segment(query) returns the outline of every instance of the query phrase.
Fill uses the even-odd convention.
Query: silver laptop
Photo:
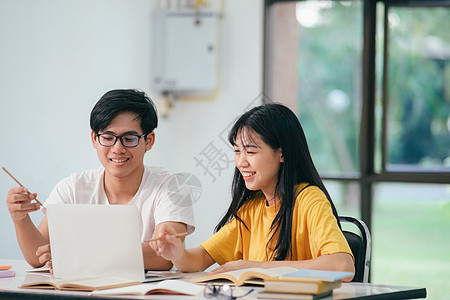
[[[47,208],[48,223],[54,276],[58,278],[103,277],[119,277],[139,281],[143,281],[145,277],[142,248],[140,238],[139,217],[137,207],[130,205],[99,205],[77,204],[50,204]]]

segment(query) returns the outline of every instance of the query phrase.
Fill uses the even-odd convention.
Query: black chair
[[[363,221],[353,217],[343,216],[339,216],[339,220],[341,223],[350,223],[354,224],[359,231],[359,233],[356,233],[343,228],[343,232],[346,239],[353,253],[355,260],[355,275],[352,281],[355,282],[360,282],[369,283],[369,274],[371,251],[371,237],[369,229]]]

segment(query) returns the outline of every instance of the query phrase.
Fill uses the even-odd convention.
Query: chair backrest
[[[343,216],[339,216],[339,220],[341,223],[351,223],[355,225],[358,229],[359,233],[347,230],[343,228],[343,232],[352,251],[355,259],[355,275],[352,281],[356,282],[360,282],[369,283],[369,274],[371,251],[371,237],[369,229],[363,221],[353,217]]]

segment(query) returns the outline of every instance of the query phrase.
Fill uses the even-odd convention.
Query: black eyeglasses
[[[223,285],[216,285],[211,283],[207,283],[204,289],[204,293],[203,293],[205,298],[213,298],[227,300],[232,300],[247,296],[255,289],[251,289],[242,294],[238,295],[233,295],[233,287],[227,284]]]
[[[121,143],[124,147],[131,148],[136,147],[139,143],[140,138],[144,137],[147,135],[145,134],[141,135],[137,135],[127,134],[118,136],[111,134],[106,133],[104,134],[96,134],[97,137],[100,144],[101,145],[107,147],[111,147],[115,145],[118,139],[120,139]]]

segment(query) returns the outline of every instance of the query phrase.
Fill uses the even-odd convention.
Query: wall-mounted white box
[[[217,86],[216,66],[217,44],[216,40],[217,26],[217,16],[214,12],[204,11],[197,11],[193,9],[174,10],[162,9],[154,10],[154,18],[153,22],[154,30],[154,78],[154,88],[161,93],[168,92],[174,92],[182,96],[183,93],[190,94],[210,94],[214,92]]]

